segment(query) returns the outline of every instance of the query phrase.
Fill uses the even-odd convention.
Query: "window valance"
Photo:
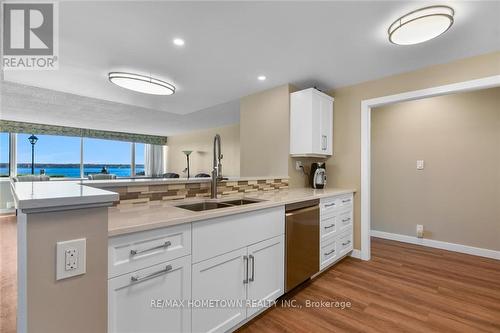
[[[40,134],[83,137],[132,142],[143,143],[157,145],[167,145],[167,137],[150,135],[98,130],[62,126],[31,123],[5,120],[0,120],[0,131],[2,132],[17,133]]]

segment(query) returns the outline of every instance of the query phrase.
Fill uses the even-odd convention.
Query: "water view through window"
[[[136,175],[139,176],[143,176],[145,173],[144,167],[145,153],[145,144],[141,143],[135,143],[135,165]]]
[[[1,131],[0,136],[0,177],[8,177],[9,175],[9,134]]]
[[[118,177],[127,177],[131,176],[131,143],[127,142],[88,138],[84,138],[83,154],[84,168],[84,176],[91,174],[95,174],[105,172],[116,175]]]
[[[73,137],[35,134],[38,139],[34,146],[34,153],[35,167],[34,174],[44,173],[51,177],[65,177],[80,178],[80,137]],[[26,175],[31,174],[32,146],[28,139],[32,134],[17,134],[17,175]]]
[[[38,175],[43,173],[51,177],[81,178],[80,164],[82,153],[82,138],[75,137],[35,134],[38,139],[34,146],[34,174]],[[87,138],[83,138],[83,176],[86,177],[90,174],[96,174],[105,172],[121,177],[132,177],[131,156],[133,143],[121,141]],[[27,175],[32,173],[32,145],[29,140],[30,134],[17,134],[17,175]],[[0,133],[0,176],[9,176],[9,133]],[[144,175],[145,143],[135,143],[135,150],[136,176]]]

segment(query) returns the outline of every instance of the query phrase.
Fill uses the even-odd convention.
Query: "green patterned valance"
[[[85,137],[122,141],[144,143],[158,145],[167,145],[167,137],[119,132],[88,129],[51,125],[39,124],[4,120],[0,120],[0,131],[3,132],[17,133],[38,134]]]

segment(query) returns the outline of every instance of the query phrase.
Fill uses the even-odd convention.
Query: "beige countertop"
[[[203,199],[192,199],[169,201],[152,201],[148,203],[121,205],[109,208],[108,225],[108,236],[115,236],[135,232],[170,226],[229,215],[284,205],[296,202],[327,197],[355,192],[357,190],[351,189],[336,189],[336,188],[317,190],[310,188],[299,188],[268,192],[259,192],[255,193],[208,200],[215,201],[227,201],[234,198],[240,198],[242,197],[263,200],[263,201],[246,205],[196,212],[176,207],[178,205],[203,201]]]

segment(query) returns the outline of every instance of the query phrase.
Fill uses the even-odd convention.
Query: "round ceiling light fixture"
[[[390,26],[388,30],[389,40],[391,43],[399,45],[409,45],[418,44],[435,38],[441,35],[451,28],[454,22],[454,9],[450,7],[442,5],[436,5],[422,8],[411,12],[399,18],[393,23]]]
[[[183,46],[185,45],[185,41],[183,39],[179,38],[177,38],[173,39],[173,41],[174,45],[179,46]]]
[[[108,77],[109,81],[123,88],[138,92],[147,94],[160,95],[171,95],[175,93],[175,86],[162,80],[156,79],[150,76],[146,76],[138,74],[129,73],[125,72],[109,72]]]

